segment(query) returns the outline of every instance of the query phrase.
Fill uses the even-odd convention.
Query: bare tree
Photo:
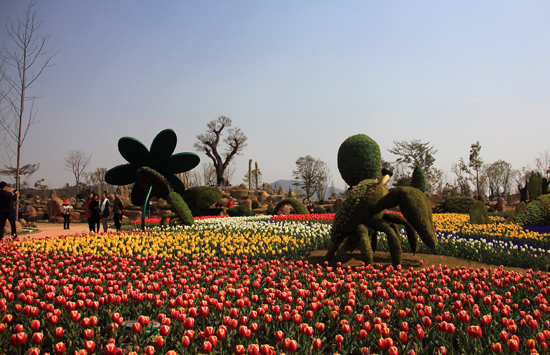
[[[0,56],[0,124],[7,138],[5,142],[16,157],[16,188],[20,189],[21,149],[30,127],[38,122],[34,102],[39,97],[28,95],[27,91],[33,87],[45,69],[51,66],[50,61],[57,54],[45,48],[51,35],[40,35],[41,22],[36,19],[36,12],[33,8],[36,3],[32,2],[27,7],[22,18],[18,17],[16,21],[8,18],[7,29],[7,34],[12,41],[13,47],[3,46]],[[8,140],[17,144],[14,150]],[[27,110],[26,103],[30,104]]]
[[[240,128],[231,128],[227,130],[228,135],[224,138],[223,142],[227,144],[225,153],[220,154],[218,150],[223,130],[232,126],[232,119],[221,115],[217,120],[213,120],[208,123],[206,133],[195,137],[199,140],[193,145],[198,151],[203,152],[212,160],[216,173],[217,185],[225,185],[226,181],[225,172],[231,161],[235,156],[241,153],[246,144],[247,138]]]
[[[40,165],[39,163],[34,163],[36,164],[27,164],[23,166],[20,167],[19,172],[19,177],[24,176],[26,181],[31,175],[32,175],[39,169]],[[17,179],[17,172],[18,174],[17,168],[10,167],[5,165],[5,169],[1,170],[0,171],[0,175],[6,175],[11,177],[16,183]]]
[[[486,166],[484,169],[484,177],[488,184],[489,189],[491,197],[506,197],[510,193],[512,184],[515,179],[515,176],[518,172],[512,168],[511,164],[503,160],[498,160],[498,161]]]
[[[97,187],[97,191],[100,195],[102,191],[108,190],[107,189],[107,184],[105,181],[105,175],[108,169],[106,168],[97,168],[96,170],[90,173],[86,174],[88,179],[89,179],[90,185]]]
[[[471,145],[469,160],[467,164],[462,157],[459,163],[461,170],[470,175],[476,186],[477,199],[481,200],[481,196],[483,192],[482,186],[484,182],[483,175],[482,176],[483,168],[483,161],[480,156],[481,145],[478,140],[477,142]]]
[[[202,180],[205,186],[214,186],[216,183],[216,170],[212,163],[202,164]]]
[[[547,150],[543,151],[545,152],[540,153],[539,157],[535,159],[536,168],[539,173],[544,177],[550,177],[550,152]]]
[[[304,190],[304,200],[309,200],[318,189],[321,184],[326,187],[330,178],[330,171],[324,162],[319,159],[316,159],[308,155],[300,158],[296,161],[296,169],[292,173],[294,179],[299,181],[293,184]]]
[[[395,147],[387,151],[400,157],[392,165],[394,172],[393,185],[397,186],[410,185],[412,172],[417,165],[421,167],[425,175],[426,181],[426,191],[432,191],[437,188],[438,183],[442,175],[442,171],[437,169],[433,166],[435,159],[434,155],[437,153],[433,146],[429,146],[429,142],[423,143],[419,140],[394,142]]]
[[[78,194],[78,190],[80,185],[81,178],[82,178],[85,171],[90,162],[91,156],[86,154],[81,150],[75,151],[74,150],[69,152],[67,157],[64,158],[66,170],[73,173],[76,181],[76,194]]]
[[[451,167],[451,171],[456,175],[455,184],[458,188],[461,196],[470,196],[471,192],[471,188],[470,186],[468,177],[465,174],[464,170],[462,169],[460,164],[459,164],[454,163]]]

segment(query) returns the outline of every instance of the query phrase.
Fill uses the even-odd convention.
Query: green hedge
[[[477,201],[471,197],[458,196],[454,196],[446,199],[442,206],[443,211],[449,213],[468,213],[472,208]]]

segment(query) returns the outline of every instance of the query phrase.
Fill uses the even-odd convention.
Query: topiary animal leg
[[[391,189],[388,194],[381,198],[372,209],[373,215],[389,208],[399,206],[403,215],[406,219],[416,231],[423,242],[433,250],[437,244],[437,239],[433,222],[431,208],[431,204],[426,195],[416,188],[405,186],[397,187]]]
[[[368,228],[363,225],[359,225],[357,228],[357,234],[359,238],[359,246],[362,256],[362,260],[367,264],[373,264],[374,260],[373,259],[373,251],[371,245],[371,241],[369,237],[369,232]]]
[[[325,256],[325,261],[329,261],[332,259],[339,247],[339,244],[335,244],[333,243],[331,247],[328,251],[326,255]]]
[[[354,250],[357,246],[357,241],[355,237],[355,236],[350,235],[345,238],[340,244],[337,250],[336,256],[338,261],[343,261],[345,258],[348,252]]]
[[[405,218],[400,215],[396,214],[385,214],[383,218],[385,220],[392,223],[404,225],[406,233],[409,244],[413,253],[416,254],[418,246],[418,236],[416,232],[413,227],[409,224]]]
[[[371,236],[371,248],[373,251],[373,253],[375,253],[377,249],[378,237],[378,232],[374,230],[371,228],[368,229]]]
[[[401,264],[402,258],[401,238],[397,235],[394,229],[390,223],[382,219],[371,219],[367,221],[367,225],[373,228],[378,231],[384,232],[386,234],[393,265],[396,266]]]

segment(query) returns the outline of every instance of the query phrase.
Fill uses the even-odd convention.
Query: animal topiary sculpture
[[[212,208],[210,207],[219,201],[222,197],[222,193],[218,190],[214,188],[205,186],[198,186],[196,187],[192,187],[186,190],[182,195],[183,199],[187,202],[189,207],[191,211],[194,216],[200,216],[219,215],[223,209],[221,208]]]
[[[434,230],[431,211],[431,205],[426,195],[418,189],[413,187],[397,187],[388,191],[386,184],[392,174],[384,168],[379,180],[375,180],[381,165],[380,149],[374,140],[364,135],[358,135],[348,138],[340,147],[338,155],[338,166],[345,181],[349,183],[355,182],[360,178],[337,213],[333,222],[331,233],[332,245],[326,255],[326,260],[330,260],[336,253],[339,260],[343,260],[347,252],[359,248],[364,262],[373,264],[373,254],[376,250],[377,242],[377,232],[384,232],[387,237],[393,265],[400,265],[402,260],[401,237],[397,225],[401,223],[405,228],[409,243],[414,253],[417,249],[418,235],[429,248],[435,248],[437,241]],[[403,215],[393,214],[385,214],[386,210],[395,206],[399,206]],[[351,164],[356,164],[358,171],[354,173]],[[350,158],[345,154],[360,154]]]
[[[185,201],[181,198],[181,194],[186,190],[181,180],[175,174],[181,173],[191,170],[199,164],[200,159],[196,154],[187,152],[172,155],[178,142],[175,132],[169,128],[158,133],[148,150],[141,142],[131,137],[123,137],[119,139],[118,146],[119,152],[128,163],[111,168],[105,175],[105,181],[112,185],[124,185],[133,184],[131,195],[132,204],[142,207],[142,219],[141,228],[144,229],[145,223],[146,207],[152,196],[167,199],[173,208],[177,220],[187,225],[193,223],[192,215]]]

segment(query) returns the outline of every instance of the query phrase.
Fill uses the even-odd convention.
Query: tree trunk
[[[255,172],[256,186],[256,190],[259,190],[259,176],[258,178],[259,174],[258,163],[257,161],[255,164]]]
[[[249,192],[252,188],[252,164],[253,162],[251,158],[249,161],[249,174],[248,176],[249,180],[248,186]]]

